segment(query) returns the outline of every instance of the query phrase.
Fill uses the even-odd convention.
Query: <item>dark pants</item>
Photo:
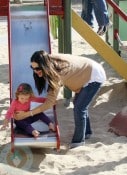
[[[94,17],[93,13],[94,11],[95,15],[97,22],[99,26],[104,26],[108,25],[109,21],[107,6],[106,1],[104,0],[82,0],[82,11],[81,15],[82,19],[84,19],[89,25],[93,27]]]
[[[79,93],[76,94],[74,101],[74,113],[75,129],[74,134],[72,139],[72,143],[77,143],[84,142],[85,140],[85,135],[90,134],[92,133],[90,123],[88,112],[88,108],[91,102],[98,91],[100,89],[101,83],[95,82],[91,83],[89,83],[88,86],[82,88]]]
[[[44,113],[39,113],[41,114],[37,114],[33,116],[31,116],[25,119],[21,120],[15,120],[15,123],[18,128],[23,130],[27,133],[25,134],[30,134],[31,135],[33,130],[35,130],[32,126],[31,124],[39,120],[40,120],[48,125],[52,122]]]

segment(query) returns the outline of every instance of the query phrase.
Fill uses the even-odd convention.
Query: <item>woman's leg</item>
[[[107,5],[105,0],[92,0],[93,2],[93,6],[95,14],[95,16],[99,26],[107,26],[109,23],[109,19],[108,14]]]
[[[72,139],[72,143],[80,143],[85,141],[85,134],[91,134],[92,131],[91,131],[89,118],[88,113],[88,108],[93,98],[99,89],[101,85],[101,83],[94,82],[89,84],[87,84],[89,85],[81,89],[81,91],[77,94],[76,95],[74,102],[74,114],[75,128],[74,135]]]
[[[82,7],[81,18],[85,21],[92,27],[95,26],[93,24],[94,20],[93,11],[93,3],[92,5],[91,0],[82,0]]]

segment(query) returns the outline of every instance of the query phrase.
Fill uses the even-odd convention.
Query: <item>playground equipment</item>
[[[37,96],[37,91],[36,91],[32,75],[30,68],[30,57],[36,50],[43,49],[50,53],[51,51],[50,43],[49,28],[49,13],[47,3],[43,4],[44,3],[29,5],[25,4],[19,5],[10,4],[8,0],[0,0],[0,18],[7,16],[8,30],[8,38],[9,60],[10,82],[10,100],[14,99],[14,95],[16,88],[20,83],[25,82],[30,83],[35,93]],[[39,137],[35,140],[33,137],[27,136],[20,132],[15,130],[13,120],[13,118],[11,124],[11,130],[12,148],[19,146],[42,147],[51,147],[59,149],[60,147],[60,137],[57,119],[56,113],[55,106],[52,108],[45,112],[54,122],[56,126],[56,132],[51,132],[46,125],[39,122],[33,124],[36,129],[40,128],[41,133]],[[44,96],[46,95],[46,92],[41,95]],[[34,106],[35,108],[37,104],[35,102]]]
[[[78,14],[72,10],[72,26],[87,42],[103,57],[116,71],[120,76],[127,80],[127,76],[126,72],[127,68],[127,64],[125,60],[118,55],[101,37],[96,34],[86,22],[84,22]]]
[[[112,23],[109,28],[106,35],[106,40],[120,56],[121,51],[120,46],[124,49],[125,44],[125,40],[127,45],[127,14],[127,1],[125,0],[107,0],[108,8],[109,15],[111,23]]]
[[[71,0],[50,0],[46,2],[50,3],[49,4],[49,15],[57,15],[58,19],[58,49],[59,53],[70,53],[71,55],[72,51],[71,34]],[[65,87],[64,90],[64,97],[66,100],[65,102],[65,106],[68,106],[70,102],[70,98],[72,97],[72,93],[69,89]]]
[[[127,138],[127,129],[126,124],[127,126],[127,106],[123,108],[122,109],[122,110],[116,114],[109,124],[109,130],[107,131],[112,132],[115,134],[119,136],[126,136]]]
[[[114,50],[111,46],[104,42],[104,40],[94,32],[93,31],[90,26],[85,23],[72,9],[72,25],[75,30],[94,48],[112,67],[122,77],[127,80],[127,76],[126,72],[127,68],[127,62],[122,58],[118,55],[117,50]],[[120,136],[127,136],[127,131],[126,127],[127,121],[127,107],[121,110],[113,119],[109,124],[109,131],[114,133]],[[117,12],[122,15],[126,20],[126,15],[122,13],[120,9],[118,8]],[[113,40],[115,36],[116,35],[112,35]],[[113,1],[107,0],[109,3],[109,1],[112,2]],[[118,38],[116,37],[115,39],[117,40]],[[113,7],[115,6],[111,6]],[[116,36],[118,36],[117,34]],[[113,4],[111,3],[113,5],[114,3]],[[118,44],[118,41],[117,42]]]

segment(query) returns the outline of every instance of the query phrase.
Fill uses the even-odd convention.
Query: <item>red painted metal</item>
[[[11,80],[10,69],[11,71],[10,66],[11,66],[10,64],[11,50],[11,44],[10,29],[10,1],[8,0],[0,0],[0,16],[5,17],[3,16],[7,17],[7,21],[8,33],[8,47],[9,61],[9,74],[10,86],[11,88]],[[14,134],[12,125],[13,121],[13,119],[11,119],[11,151],[14,152]],[[11,90],[10,92],[10,98],[11,96]],[[11,98],[10,101],[11,103]]]
[[[49,14],[52,15],[62,15],[63,17],[64,11],[63,0],[45,0],[44,3],[44,4],[49,6]]]
[[[119,112],[118,112],[110,122],[109,125],[109,130],[108,131],[113,133],[117,135],[118,136],[126,136],[127,138],[127,118],[126,107],[125,107]]]
[[[123,20],[127,21],[127,14],[122,11],[116,3],[112,0],[106,0],[108,4],[110,4],[114,10]]]
[[[53,109],[54,115],[56,126],[56,131],[57,145],[57,149],[59,152],[60,148],[60,131],[59,130],[57,117],[56,110],[56,106],[54,104]]]
[[[62,6],[62,0],[49,0],[50,5],[53,6]]]
[[[118,29],[115,29],[114,32],[114,37],[117,41],[118,39],[119,32]]]
[[[8,16],[9,2],[9,0],[0,0],[0,16]]]

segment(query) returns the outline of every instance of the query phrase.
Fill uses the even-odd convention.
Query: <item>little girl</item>
[[[18,86],[18,87],[15,94],[16,98],[16,99],[13,100],[5,116],[5,119],[2,127],[1,130],[6,129],[7,125],[8,127],[9,120],[13,117],[15,113],[21,111],[25,111],[25,112],[30,110],[30,102],[34,101],[35,102],[42,102],[42,103],[47,99],[43,98],[35,97],[33,93],[32,87],[28,84],[27,83],[23,83]],[[26,133],[35,136],[33,137],[38,137],[40,133],[36,130],[33,128],[31,124],[36,121],[40,120],[47,124],[52,131],[55,131],[55,127],[51,120],[43,113],[41,113],[36,115],[28,117],[28,118],[20,120],[15,120],[15,123],[17,127],[25,131],[26,131]]]

